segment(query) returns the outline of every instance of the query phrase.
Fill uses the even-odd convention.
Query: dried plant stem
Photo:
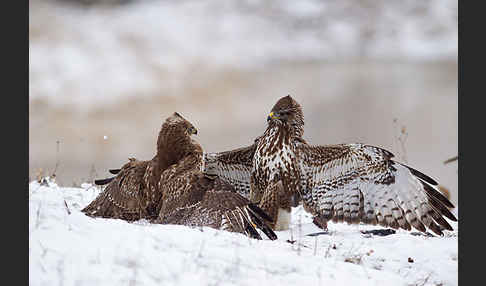
[[[448,159],[443,162],[445,164],[447,164],[458,160],[458,155],[455,155],[457,156]]]
[[[403,162],[408,164],[407,153],[406,146],[405,148],[405,143],[408,137],[408,134],[407,129],[405,125],[402,125],[400,129],[400,131],[398,137],[396,137],[396,139],[400,144],[400,149],[401,159]],[[395,129],[396,130],[397,128],[398,120],[396,117],[393,121]]]

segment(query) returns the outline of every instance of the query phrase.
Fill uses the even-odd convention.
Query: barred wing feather
[[[118,171],[116,176],[108,179],[107,185],[103,191],[98,197],[82,210],[88,215],[95,217],[118,218],[130,221],[137,220],[149,216],[144,207],[146,199],[143,195],[143,190],[145,185],[144,178],[144,174],[149,161],[140,161],[132,159]]]
[[[250,181],[253,161],[253,157],[256,148],[256,144],[253,145],[229,151],[217,153],[204,153],[203,173],[210,175],[216,175],[220,178],[234,187],[239,194],[248,199],[249,199],[250,189]]]
[[[410,230],[411,226],[420,231],[425,232],[427,228],[440,235],[444,229],[452,230],[450,224],[445,220],[444,216],[453,221],[458,221],[448,208],[453,206],[449,200],[441,194],[435,181],[426,175],[410,167],[392,160],[393,154],[381,148],[362,144],[341,144],[339,145],[317,146],[303,145],[299,147],[300,161],[303,177],[301,183],[303,187],[302,197],[305,205],[312,213],[325,219],[337,222],[344,221],[350,223],[356,223],[360,222]]]

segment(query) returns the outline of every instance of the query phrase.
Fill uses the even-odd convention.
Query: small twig
[[[293,244],[296,242],[293,238],[293,228],[291,227],[289,227],[290,233],[290,239],[286,241],[292,244],[292,248],[291,246],[292,250],[294,250],[294,248]]]
[[[35,228],[36,229],[39,227],[40,223],[40,215],[41,203],[39,203],[39,205],[37,209],[36,215],[36,219]]]
[[[44,258],[47,253],[48,249],[45,247],[43,245],[39,239],[38,242],[40,246],[42,251],[41,258]]]
[[[397,137],[396,138],[400,143],[402,159],[405,163],[408,163],[406,150],[405,143],[408,137],[408,133],[405,125],[402,125],[400,129],[400,135]],[[396,130],[398,119],[394,117],[393,122],[395,127],[395,131]]]
[[[65,277],[64,276],[64,268],[65,268],[64,264],[64,260],[60,260],[62,261],[59,261],[57,267],[56,266],[60,281],[60,286],[63,286],[64,284]]]
[[[330,254],[331,244],[329,244],[324,255],[325,258],[327,258],[331,255],[328,254]]]
[[[199,251],[197,256],[198,258],[202,258],[203,257],[202,254],[205,242],[205,239],[203,239],[201,243]]]
[[[138,263],[137,265],[136,261],[134,261],[128,264],[128,265],[132,267],[133,269],[132,276],[129,281],[129,285],[131,286],[133,285],[137,285],[137,277]]]
[[[419,282],[418,280],[416,283],[417,286],[423,286],[427,283],[430,278],[432,274],[432,272],[429,272],[423,280],[424,281]]]
[[[95,178],[98,177],[98,174],[95,167],[94,162],[91,166],[89,177],[89,181],[90,183],[94,182]]]
[[[302,233],[302,229],[301,216],[302,216],[299,212],[299,220],[298,224],[299,234],[299,239],[298,239],[299,241],[297,247],[297,252],[300,257],[301,247]]]
[[[57,140],[56,143],[56,162],[55,167],[52,173],[51,177],[55,177],[56,175],[57,170],[59,165],[60,165],[59,158],[60,142],[60,140]]]
[[[42,179],[44,178],[43,173],[44,173],[42,168],[39,168],[37,171],[36,178],[37,176],[37,182],[42,185]]]
[[[443,164],[447,164],[458,160],[458,155],[457,155],[454,157],[450,158],[443,162]]]
[[[64,204],[66,208],[68,215],[72,214],[71,213],[71,211],[70,211],[68,206],[65,200],[64,199]]]

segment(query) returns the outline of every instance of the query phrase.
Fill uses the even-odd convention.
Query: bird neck
[[[268,126],[265,132],[266,137],[267,136],[288,136],[290,140],[295,139],[301,139],[303,135],[303,127],[302,125],[297,123],[298,122],[280,122],[272,121]]]
[[[180,148],[180,145],[174,144],[160,144],[157,149],[157,153],[156,158],[157,156],[158,169],[161,173],[163,171],[172,165],[176,163],[185,156],[185,152],[184,148]]]
[[[202,149],[200,145],[196,142],[194,140],[190,140],[190,142],[183,142],[168,144],[161,144],[158,146],[156,158],[157,157],[158,172],[161,173],[172,165],[178,163],[182,160],[186,160],[189,156],[195,160],[202,160]]]

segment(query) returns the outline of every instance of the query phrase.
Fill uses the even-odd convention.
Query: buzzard
[[[267,224],[272,219],[257,206],[237,193],[231,185],[216,177],[203,174],[201,170],[203,151],[199,143],[192,139],[190,135],[197,134],[196,128],[179,114],[174,112],[162,125],[157,142],[157,153],[151,161],[141,161],[131,158],[121,169],[109,170],[117,176],[95,181],[100,185],[107,185],[103,192],[83,210],[88,216],[111,218],[116,218],[132,221],[144,218],[156,223],[169,224],[179,224],[193,226],[206,226],[245,234],[253,238],[262,239],[256,228],[260,229],[271,239],[277,239],[276,235]]]
[[[378,224],[383,226],[409,230],[413,227],[423,233],[428,228],[440,236],[444,229],[453,230],[443,216],[453,221],[458,221],[448,208],[454,205],[438,191],[438,183],[428,176],[408,166],[393,160],[393,154],[381,148],[364,144],[345,144],[314,146],[309,144],[302,138],[304,130],[304,118],[301,106],[289,95],[277,101],[267,118],[268,125],[263,135],[255,139],[254,145],[224,152],[206,154],[203,167],[206,174],[217,175],[248,197],[272,218],[271,227],[276,230],[288,229],[292,200],[297,196],[301,198],[305,210],[314,216],[314,223],[322,228],[327,228],[327,221],[354,223]]]

